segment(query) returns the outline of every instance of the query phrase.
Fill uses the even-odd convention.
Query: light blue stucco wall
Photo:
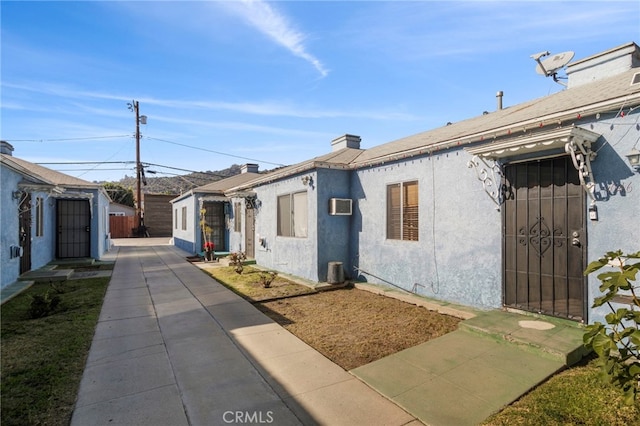
[[[11,256],[10,246],[20,246],[18,227],[19,223],[18,202],[11,194],[18,189],[18,183],[24,180],[23,176],[5,167],[0,167],[0,179],[2,183],[0,214],[2,226],[0,230],[0,263],[1,273],[0,286],[4,287],[16,281],[20,272],[20,258]],[[56,226],[56,200],[46,191],[32,191],[30,204],[28,207],[31,214],[30,245],[31,271],[44,266],[56,258],[57,231]],[[80,192],[92,194],[91,207],[92,214],[90,228],[90,252],[92,258],[99,259],[109,250],[108,227],[108,210],[109,200],[105,193],[97,189],[84,189]],[[42,198],[43,218],[43,235],[37,236],[36,211],[37,198]],[[80,191],[72,188],[70,191]],[[59,196],[64,199],[64,194]]]
[[[19,239],[18,226],[19,222],[18,213],[18,200],[13,199],[12,192],[17,189],[17,185],[22,176],[5,167],[0,165],[0,184],[1,184],[0,197],[0,289],[16,281],[19,275],[20,267],[20,257],[11,258],[10,247],[15,246],[19,246]]]
[[[254,188],[260,207],[255,211],[256,229],[256,262],[262,266],[314,281],[319,281],[318,268],[317,241],[318,237],[316,224],[318,207],[317,196],[317,176],[315,171],[297,175],[266,185]],[[307,191],[308,225],[308,236],[303,238],[277,236],[277,197],[283,195],[301,191]],[[306,186],[302,183],[301,176],[309,176],[313,178],[314,186]],[[258,242],[260,238],[264,238],[266,243],[264,248]]]
[[[261,206],[256,211],[256,261],[263,266],[319,282],[326,280],[327,262],[342,261],[347,276],[383,285],[394,285],[427,297],[483,309],[500,308],[502,304],[502,214],[484,189],[475,172],[467,166],[471,156],[463,149],[456,149],[353,171],[318,169],[255,188]],[[632,170],[625,156],[640,141],[640,112],[630,112],[622,116],[602,114],[600,120],[578,122],[579,126],[602,135],[592,148],[598,154],[592,165],[596,187],[595,194],[599,220],[588,220],[589,197],[585,206],[587,253],[585,264],[600,257],[607,251],[619,249],[628,252],[640,251],[640,171]],[[419,241],[386,240],[386,185],[418,180],[419,190]],[[276,232],[277,196],[306,189],[308,196],[309,230],[307,238],[277,237]],[[592,276],[585,279],[588,322],[603,321],[607,308],[591,309],[594,298],[600,296],[598,279]],[[353,216],[329,216],[328,201],[332,197],[353,199]],[[307,188],[301,184],[301,176],[313,177],[314,185]],[[266,248],[258,244],[259,238],[265,238]]]
[[[380,284],[389,283],[424,296],[480,308],[497,308],[502,304],[501,275],[501,216],[473,172],[466,167],[471,157],[462,149],[364,169],[357,170],[352,187],[352,195],[356,203],[352,233],[352,253],[355,265],[360,271],[360,279]],[[419,241],[386,240],[386,185],[417,180],[419,195]]]
[[[588,256],[587,263],[598,259],[607,252],[620,249],[627,253],[640,251],[640,172],[632,169],[625,155],[629,153],[633,147],[639,148],[640,132],[640,113],[636,112],[616,118],[617,112],[607,116],[603,114],[598,121],[581,123],[580,126],[602,135],[593,147],[598,156],[592,163],[594,179],[597,184],[595,192],[598,221],[588,220],[588,212],[584,212],[587,218]],[[593,273],[588,278],[588,306],[591,307],[595,298],[602,295],[599,290],[600,282]],[[604,322],[604,315],[610,312],[609,307],[589,308],[588,323],[597,321]],[[587,208],[591,199],[587,198]]]
[[[334,198],[351,198],[351,180],[352,172],[338,169],[319,169],[316,173],[315,191],[317,199],[317,257],[318,261],[317,280],[324,283],[327,279],[329,262],[342,262],[346,277],[352,277],[352,272],[350,254],[350,232],[352,221],[352,216],[329,215],[329,199]]]
[[[56,226],[56,203],[55,199],[48,197],[48,194],[43,192],[31,192],[31,204],[30,208],[31,214],[31,269],[34,270],[44,266],[55,258],[57,237]],[[36,236],[36,201],[38,197],[43,198],[43,236]]]

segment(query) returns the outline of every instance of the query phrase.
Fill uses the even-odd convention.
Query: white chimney
[[[12,156],[12,152],[14,151],[14,147],[12,145],[5,141],[0,141],[0,153],[3,154],[10,156]]]
[[[360,145],[361,139],[360,137],[355,135],[346,134],[339,137],[333,140],[332,140],[331,144],[332,148],[332,152],[334,152],[346,148],[360,149]]]
[[[567,88],[574,87],[589,83],[621,73],[640,66],[640,48],[633,42],[629,43],[569,64],[567,65],[566,72],[568,79]]]
[[[258,168],[259,168],[258,164],[248,163],[241,166],[241,174],[246,173],[258,173]]]

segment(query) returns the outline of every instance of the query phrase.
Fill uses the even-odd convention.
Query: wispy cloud
[[[315,67],[322,77],[326,77],[329,71],[318,58],[308,52],[304,42],[306,38],[305,34],[296,29],[286,16],[265,1],[259,0],[243,0],[239,2],[231,2],[225,3],[231,10],[243,19],[251,26],[267,36],[275,42],[288,50],[296,56],[308,62]]]
[[[177,110],[199,110],[222,111],[263,116],[274,116],[317,119],[324,118],[355,118],[385,120],[403,120],[410,121],[420,119],[415,115],[389,110],[383,111],[359,110],[353,111],[333,109],[320,109],[279,101],[235,102],[203,100],[186,100],[172,99],[144,96],[139,96],[135,99],[143,105],[150,105]],[[127,102],[131,101],[131,96],[126,96],[121,94],[77,89],[58,84],[49,84],[41,82],[16,83],[8,82],[2,82],[2,87],[10,89],[33,92],[53,96],[76,100],[87,99],[112,100]],[[106,110],[102,111],[95,109],[92,111],[104,115],[114,115]],[[24,104],[21,109],[28,109]]]

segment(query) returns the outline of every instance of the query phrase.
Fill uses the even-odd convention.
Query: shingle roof
[[[79,188],[96,189],[101,187],[101,185],[81,179],[59,172],[47,168],[10,155],[0,154],[2,163],[18,171],[26,177],[26,178],[48,184],[71,188]]]
[[[342,149],[298,163],[294,165],[283,167],[267,174],[263,174],[254,180],[240,183],[232,188],[239,189],[269,182],[288,176],[308,170],[321,167],[328,168],[349,168],[349,164],[353,162],[365,151],[361,149],[349,148],[342,148]]]
[[[192,192],[197,193],[216,193],[223,194],[227,190],[234,187],[255,179],[261,175],[259,173],[247,172],[231,176],[193,189]]]
[[[562,91],[554,94],[446,126],[413,135],[368,149],[352,163],[353,168],[377,161],[383,161],[389,157],[401,153],[431,147],[437,144],[449,143],[452,145],[478,142],[484,137],[490,136],[492,132],[504,134],[510,130],[537,129],[549,125],[557,126],[560,121],[575,121],[586,116],[610,108],[632,107],[640,104],[640,84],[630,85],[632,78],[640,70],[636,68],[612,77]]]

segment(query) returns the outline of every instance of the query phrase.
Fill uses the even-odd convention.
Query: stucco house
[[[583,277],[585,265],[610,250],[638,251],[640,240],[640,169],[630,163],[626,155],[637,149],[640,139],[640,48],[633,42],[566,65],[567,87],[554,94],[503,109],[499,101],[498,110],[364,150],[358,136],[346,135],[333,141],[331,153],[281,169],[228,189],[227,194],[235,193],[246,198],[255,218],[256,262],[262,266],[318,282],[326,281],[330,263],[341,262],[346,275],[352,279],[399,287],[423,296],[482,309],[510,308],[584,322],[600,321],[607,310],[591,309],[594,298],[600,294],[596,277]]]
[[[198,253],[203,251],[204,240],[201,222],[204,218],[207,227],[208,239],[214,243],[216,252],[243,251],[251,258],[254,243],[252,227],[253,221],[250,211],[246,212],[244,198],[233,199],[225,194],[228,189],[254,179],[259,176],[257,164],[246,164],[241,167],[241,173],[212,183],[195,188],[171,200],[173,223],[172,237],[174,245],[190,253]],[[248,226],[251,232],[246,232]]]
[[[13,147],[3,140],[0,144],[1,217],[2,223],[0,230],[0,258],[1,272],[0,289],[16,281],[21,274],[40,268],[55,259],[82,258],[92,258],[99,259],[109,248],[109,223],[108,219],[110,198],[104,189],[99,185],[49,169],[13,156]]]

